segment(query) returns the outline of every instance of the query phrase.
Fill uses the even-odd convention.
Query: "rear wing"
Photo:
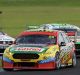
[[[39,28],[39,26],[27,26],[26,30],[24,31],[30,31],[28,32],[32,31],[30,32],[34,31],[32,32],[36,31],[37,32],[42,31],[46,31],[51,32],[55,30],[53,29],[49,29],[43,28]]]

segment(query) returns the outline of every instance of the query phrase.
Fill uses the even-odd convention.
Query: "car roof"
[[[45,31],[25,31],[21,33],[20,34],[19,36],[32,35],[46,35],[57,36],[59,32],[63,32],[62,31],[56,30],[52,30],[48,31],[49,30]]]
[[[67,32],[72,32],[70,31],[76,32],[77,30],[78,29],[70,28],[53,28],[56,30],[61,30]]]
[[[64,24],[60,23],[52,23],[48,24],[44,24],[39,26],[44,26],[42,27],[47,26],[53,26],[53,30],[55,28],[68,28],[80,30],[80,28],[78,26],[71,24],[66,24],[62,23]]]

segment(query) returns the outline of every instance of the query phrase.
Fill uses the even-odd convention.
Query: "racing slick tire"
[[[72,58],[72,65],[70,66],[75,67],[76,65],[76,55],[77,54],[73,53]]]
[[[3,68],[4,71],[13,71],[13,69],[7,68]]]
[[[59,52],[57,52],[55,58],[56,65],[56,69],[60,69],[61,67],[61,61],[59,57]]]

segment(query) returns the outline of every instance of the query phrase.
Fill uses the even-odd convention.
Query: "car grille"
[[[14,42],[12,41],[0,41],[0,44],[12,44]]]
[[[39,57],[39,55],[38,54],[26,53],[15,53],[14,55],[13,53],[13,58],[18,59],[38,59]]]
[[[75,48],[77,49],[80,49],[80,44],[75,44]]]
[[[20,67],[18,66],[23,67],[33,67],[37,64],[33,62],[17,62],[13,64],[15,65],[13,66],[17,66]]]

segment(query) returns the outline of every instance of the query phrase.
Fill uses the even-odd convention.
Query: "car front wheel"
[[[7,68],[3,68],[4,71],[13,71],[13,69]]]
[[[75,67],[76,65],[76,55],[77,54],[73,53],[72,58],[72,67]]]
[[[56,69],[60,69],[61,67],[61,62],[59,57],[59,53],[56,53],[56,57],[55,55],[56,61],[55,59],[56,65]]]

